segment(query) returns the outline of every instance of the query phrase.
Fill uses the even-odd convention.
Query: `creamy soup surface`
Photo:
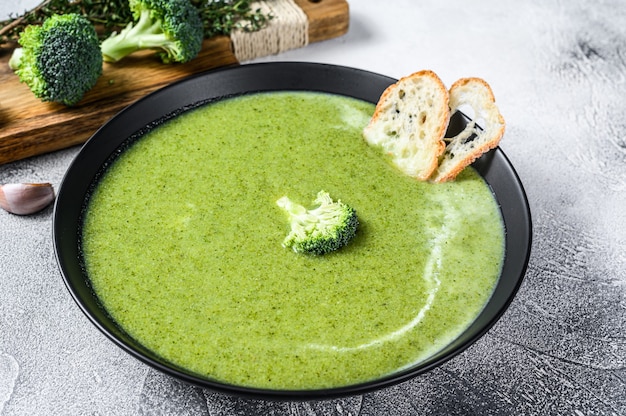
[[[238,385],[277,389],[305,389],[342,386],[374,379],[425,359],[456,338],[473,321],[488,300],[500,274],[504,249],[504,231],[499,209],[489,187],[471,167],[453,182],[444,184],[423,183],[402,175],[377,149],[367,146],[360,133],[373,113],[374,105],[346,97],[310,92],[276,92],[242,96],[203,106],[170,120],[139,139],[108,168],[92,194],[84,219],[82,245],[87,274],[104,306],[124,330],[149,349],[173,363],[205,377]],[[290,227],[285,214],[275,203],[283,195],[308,206],[321,189],[355,208],[361,224],[356,237],[343,249],[321,257],[299,254],[280,246]]]

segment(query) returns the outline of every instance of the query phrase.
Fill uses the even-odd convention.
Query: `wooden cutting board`
[[[115,64],[104,63],[103,73],[95,87],[87,93],[79,104],[71,108],[55,103],[43,103],[36,98],[25,84],[20,83],[18,78],[8,66],[11,51],[0,49],[0,164],[50,152],[83,143],[105,122],[119,111],[139,98],[174,81],[211,69],[239,64],[233,52],[230,38],[224,35],[205,40],[202,50],[196,59],[184,64],[165,65],[151,52],[136,53]],[[348,32],[349,10],[346,0],[294,0],[307,16],[309,25],[309,44],[339,36]]]

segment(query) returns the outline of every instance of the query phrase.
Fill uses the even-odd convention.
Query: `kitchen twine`
[[[295,4],[294,0],[270,0],[266,1],[259,1],[251,3],[251,10],[259,9],[265,15],[271,15],[272,17],[264,28],[253,32],[247,32],[241,28],[234,29],[230,35],[234,54],[239,62],[250,60],[259,57],[277,54],[284,51],[302,47],[308,45],[308,20],[306,15],[300,7]]]

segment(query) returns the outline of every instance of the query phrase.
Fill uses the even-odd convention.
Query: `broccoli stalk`
[[[17,71],[22,65],[22,63],[24,52],[23,48],[15,48],[9,60],[8,64],[11,69],[15,71]]]
[[[96,32],[92,24],[80,14],[66,14],[64,15],[54,15],[46,19],[42,25],[30,25],[25,28],[19,39],[20,47],[15,49],[9,61],[9,65],[19,77],[21,82],[26,83],[36,97],[44,101],[57,102],[70,106],[79,102],[87,91],[93,87],[102,73],[102,57]]]
[[[337,250],[347,244],[355,235],[359,222],[354,209],[338,200],[334,202],[326,191],[320,191],[314,201],[316,208],[308,209],[292,201],[286,195],[275,202],[288,214],[291,227],[291,231],[283,241],[283,247],[292,248],[295,252],[322,255]]]
[[[129,6],[136,20],[118,33],[114,33],[102,42],[101,47],[103,57],[106,62],[115,62],[136,51],[148,49],[159,50],[158,54],[164,63],[181,62],[186,62],[196,57],[202,46],[203,36],[203,24],[198,11],[188,0],[129,0]]]

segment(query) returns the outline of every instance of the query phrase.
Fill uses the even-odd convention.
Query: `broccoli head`
[[[79,102],[85,93],[93,87],[102,73],[102,59],[98,37],[92,24],[84,16],[77,14],[52,15],[45,20],[41,26],[31,25],[25,28],[18,41],[21,47],[16,48],[9,62],[10,66],[24,83],[31,89],[35,96],[44,101],[57,102],[70,106]]]
[[[101,47],[104,60],[108,62],[115,62],[136,51],[148,49],[156,49],[163,63],[186,62],[196,57],[202,46],[203,36],[203,24],[198,11],[189,0],[129,0],[129,6],[136,21],[132,23],[118,33],[113,34],[102,42]]]
[[[341,201],[333,201],[327,192],[321,190],[314,201],[315,207],[310,209],[293,202],[286,195],[276,202],[289,216],[291,231],[282,243],[284,247],[292,248],[296,252],[320,255],[334,251],[346,245],[355,235],[359,223],[355,210]]]

